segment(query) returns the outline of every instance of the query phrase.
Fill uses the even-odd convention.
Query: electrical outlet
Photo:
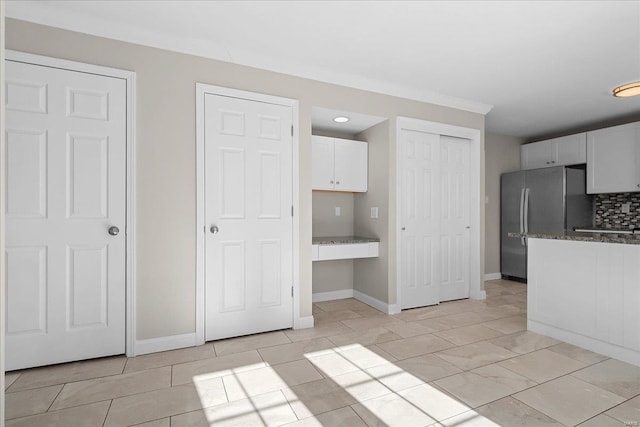
[[[371,211],[370,216],[372,219],[377,219],[378,217],[378,207],[371,207]]]
[[[631,203],[629,202],[627,203],[623,203],[621,206],[621,213],[625,213],[626,214],[630,213],[630,207]]]
[[[341,216],[341,208],[339,207],[335,207],[335,216],[337,217]]]

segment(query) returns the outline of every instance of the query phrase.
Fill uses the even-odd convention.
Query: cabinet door
[[[608,193],[640,191],[640,184],[638,166],[638,160],[640,153],[639,123],[631,123],[629,124],[602,129],[587,133],[587,193],[593,194],[598,193]]]
[[[522,145],[521,148],[521,170],[526,170],[554,166],[556,164],[551,164],[552,158],[551,144],[546,141],[545,141]]]
[[[335,189],[339,191],[360,192],[367,192],[368,148],[368,144],[365,142],[339,139],[335,139],[335,170]]]
[[[586,133],[582,133],[556,138],[549,141],[552,143],[552,165],[569,165],[582,164],[586,163]]]
[[[312,136],[312,190],[334,190],[334,138],[330,138],[321,136]]]

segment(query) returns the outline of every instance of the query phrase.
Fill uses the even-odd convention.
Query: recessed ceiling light
[[[343,116],[333,117],[333,121],[337,123],[345,123],[349,121],[350,119],[349,117]]]
[[[640,95],[640,81],[637,82],[629,83],[615,88],[613,91],[613,95],[616,97],[628,97],[633,96]]]

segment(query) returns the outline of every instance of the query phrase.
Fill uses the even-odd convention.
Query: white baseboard
[[[170,336],[141,340],[136,340],[135,343],[134,355],[140,355],[164,351],[195,346],[196,344],[196,336],[195,332],[185,334]]]
[[[354,296],[354,289],[347,289],[343,290],[333,291],[328,292],[312,293],[312,302],[320,302],[340,299],[353,298]]]
[[[304,317],[301,317],[294,319],[294,322],[293,329],[300,329],[313,328],[314,326],[314,317],[312,316],[308,316]]]
[[[470,295],[470,299],[477,300],[485,300],[486,298],[486,291],[484,290],[479,290],[481,291],[473,292]]]
[[[493,280],[497,280],[502,278],[500,277],[502,277],[500,272],[496,272],[498,273],[488,273],[484,275],[484,280],[486,281]]]
[[[354,298],[374,308],[387,314],[395,314],[400,313],[400,306],[397,304],[388,304],[370,296],[354,289]]]

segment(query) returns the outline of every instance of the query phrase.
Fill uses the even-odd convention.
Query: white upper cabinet
[[[636,122],[592,131],[587,133],[587,193],[593,194],[602,193],[634,192],[640,191],[640,122]]]
[[[368,177],[368,144],[364,142],[319,136],[312,136],[312,189],[317,190],[326,190],[352,192],[366,192]]]
[[[586,163],[586,133],[575,134],[534,143],[521,145],[521,169],[525,170],[557,166],[580,164]]]

